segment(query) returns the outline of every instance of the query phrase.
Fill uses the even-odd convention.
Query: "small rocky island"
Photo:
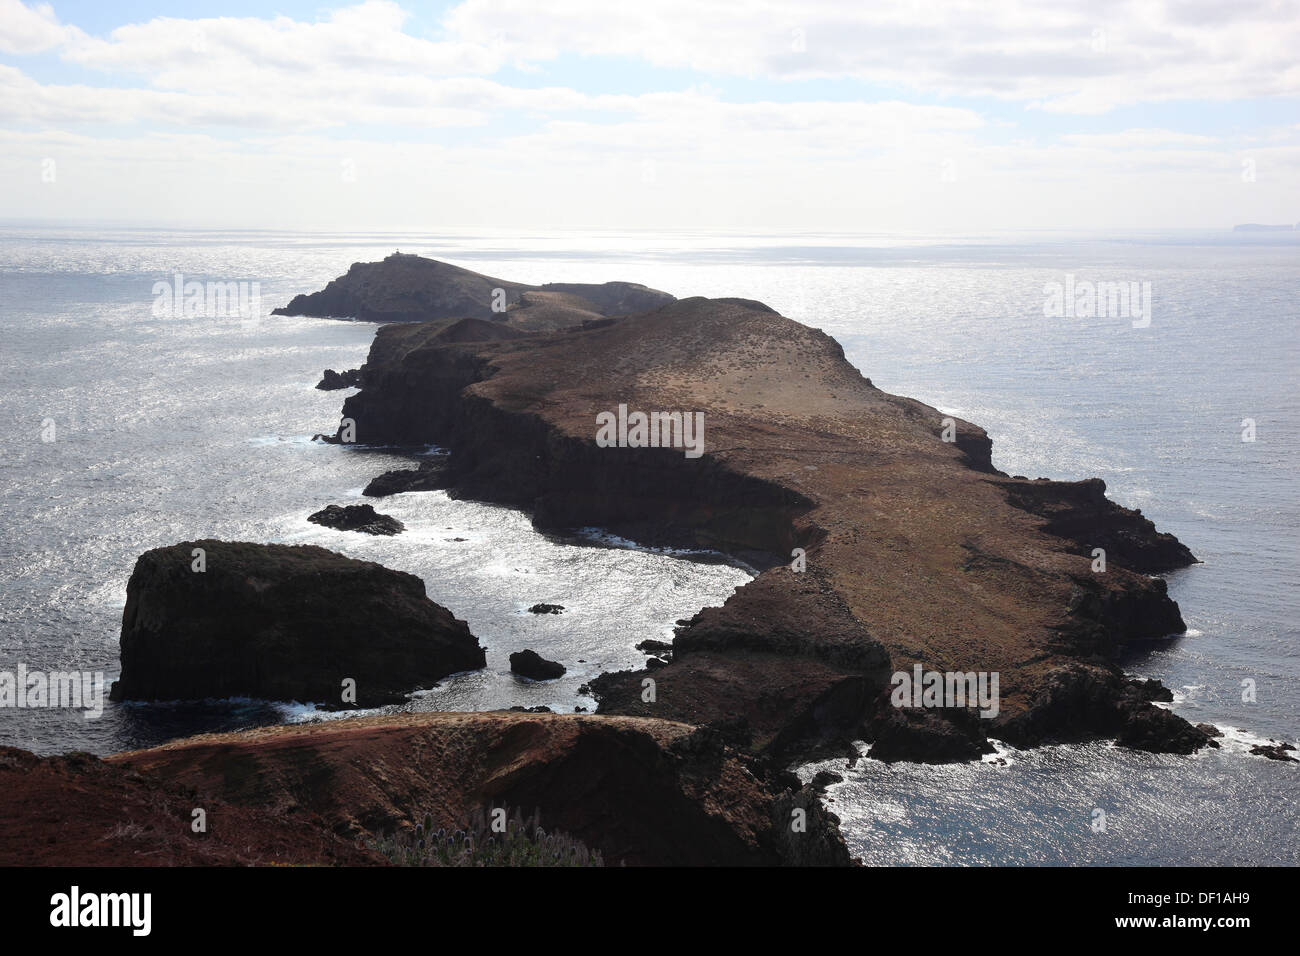
[[[111,689],[112,700],[160,701],[239,697],[319,703],[338,710],[402,702],[411,691],[430,686],[449,674],[485,667],[485,653],[464,622],[428,598],[420,578],[317,547],[200,540],[152,550],[141,555],[129,580],[121,630],[122,675]]]
[[[367,504],[342,506],[332,504],[308,516],[309,521],[338,531],[355,531],[372,535],[389,536],[401,533],[404,529],[403,523],[390,516],[377,513],[372,505]]]

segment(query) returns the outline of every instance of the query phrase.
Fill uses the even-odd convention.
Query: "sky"
[[[1008,230],[1204,229],[1300,221],[1300,0],[834,0],[645,0],[465,0],[447,3],[133,0],[40,3],[0,0],[0,220],[97,220],[220,228],[378,230],[511,229],[692,230],[755,233],[980,234]]]

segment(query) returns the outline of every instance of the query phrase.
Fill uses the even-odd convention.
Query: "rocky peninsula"
[[[527,509],[543,530],[598,526],[645,544],[715,549],[765,570],[721,607],[703,610],[678,630],[670,663],[650,670],[604,675],[593,684],[602,713],[654,717],[714,728],[740,749],[785,758],[800,757],[889,729],[895,746],[919,759],[949,751],[934,739],[965,738],[962,760],[982,753],[990,736],[1023,745],[1106,736],[1146,749],[1191,752],[1209,740],[1183,719],[1131,694],[1115,659],[1126,642],[1181,633],[1185,624],[1158,574],[1196,561],[1188,549],[1136,512],[1108,500],[1103,482],[1030,480],[997,471],[985,430],[914,400],[883,393],[849,363],[837,341],[751,300],[689,298],[621,318],[576,319],[567,329],[510,336],[448,338],[449,320],[381,326],[361,375],[365,385],[342,406],[360,444],[439,444],[451,452],[436,474],[410,473],[427,487]],[[898,723],[890,703],[891,675],[919,665],[927,671],[1000,675],[998,716],[972,724],[948,707]],[[708,428],[702,458],[664,447],[599,447],[597,417],[620,408],[701,412]]]

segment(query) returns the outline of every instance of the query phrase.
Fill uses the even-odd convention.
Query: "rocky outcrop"
[[[564,675],[566,669],[562,664],[543,658],[530,648],[509,654],[510,671],[516,674],[530,679],[539,681],[555,679]]]
[[[1250,752],[1253,755],[1263,756],[1272,760],[1288,762],[1300,762],[1291,754],[1296,752],[1296,747],[1290,744],[1274,742],[1266,745],[1256,745],[1251,747]]]
[[[842,600],[820,570],[800,573],[781,567],[767,571],[731,596],[721,608],[705,608],[676,633],[671,663],[652,664],[653,695],[646,695],[645,671],[604,674],[590,684],[603,712],[655,715],[714,728],[735,745],[781,758],[827,749],[847,751],[852,740],[859,736],[867,702],[889,679],[889,656]]]
[[[836,341],[749,300],[695,298],[664,305],[634,317],[500,342],[447,344],[433,341],[434,327],[380,328],[365,368],[366,387],[346,400],[343,413],[356,422],[358,441],[392,444],[436,443],[451,451],[444,479],[451,493],[528,508],[540,528],[560,530],[595,525],[644,543],[717,549],[767,570],[714,613],[703,612],[678,632],[672,663],[592,681],[602,712],[658,716],[713,727],[730,742],[759,753],[793,756],[835,746],[874,727],[901,739],[922,739],[894,722],[878,723],[877,702],[892,669],[999,673],[1002,722],[1019,719],[1017,740],[1046,739],[1064,725],[1033,716],[1067,664],[1089,660],[1106,671],[1126,643],[1181,632],[1183,621],[1162,580],[1145,573],[1194,561],[1182,546],[1137,514],[1107,501],[1101,482],[1036,482],[1008,477],[994,468],[985,431],[919,402],[882,393],[848,363]],[[623,405],[633,410],[702,412],[706,423],[702,457],[688,457],[680,447],[598,447],[595,416]],[[1207,739],[1173,714],[1146,716],[1121,685],[1107,679],[1095,685],[1095,712],[1079,731],[1115,734],[1144,747],[1183,750]],[[1091,548],[1107,548],[1106,572],[1092,571]]]
[[[986,735],[987,728],[978,714],[971,710],[949,709],[940,711],[917,708],[896,708],[881,700],[876,715],[867,728],[867,735],[873,741],[869,756],[885,762],[910,761],[939,764],[977,760],[994,750]]]
[[[273,310],[278,315],[347,318],[380,323],[426,322],[443,319],[470,320],[444,328],[445,341],[477,341],[510,336],[472,323],[486,319],[499,329],[505,327],[520,331],[548,330],[582,324],[589,319],[644,311],[674,301],[674,296],[635,283],[611,282],[600,284],[563,283],[535,286],[499,279],[436,260],[398,252],[379,262],[353,264],[346,274],[333,280],[320,292],[295,296],[287,306]]]
[[[1164,688],[1125,677],[1117,667],[1100,662],[1074,662],[1051,669],[1039,684],[1035,698],[1026,710],[992,722],[995,735],[1019,747],[1047,742],[1075,742],[1099,737],[1113,738],[1122,745],[1141,750],[1187,754],[1207,746],[1219,746],[1206,733],[1169,711],[1155,706],[1151,701],[1162,698]]]
[[[377,513],[371,505],[331,505],[308,516],[308,520],[319,525],[341,531],[355,531],[368,534],[384,536],[396,535],[404,530],[404,524],[393,517]]]
[[[346,388],[361,387],[360,370],[355,369],[347,370],[341,373],[331,369],[325,369],[321,381],[314,387],[319,390],[338,390]]]
[[[363,495],[370,497],[384,497],[389,495],[408,492],[440,490],[448,487],[445,458],[440,457],[421,462],[417,469],[399,469],[388,471],[371,480],[363,490]]]
[[[1158,532],[1151,521],[1143,516],[1140,511],[1121,507],[1105,497],[1106,485],[1100,478],[1073,482],[1045,480],[1007,482],[1002,484],[1012,504],[1045,519],[1042,530],[1077,544],[1080,553],[1092,557],[1093,548],[1104,549],[1106,559],[1131,570],[1147,573],[1160,573],[1184,567],[1197,562],[1190,550],[1171,534]]]
[[[606,865],[844,865],[850,861],[842,839],[813,791],[730,750],[717,735],[677,723],[636,718],[496,712],[400,714],[198,737],[111,758],[111,763],[175,785],[197,788],[236,806],[320,818],[337,834],[358,838],[410,828],[429,813],[435,828],[462,829],[475,812],[497,805],[539,810],[542,826],[566,833],[603,854]],[[799,826],[791,828],[795,808],[804,811]]]
[[[315,702],[332,707],[371,707],[403,700],[410,691],[431,685],[451,673],[485,667],[485,655],[465,623],[428,598],[420,578],[316,547],[199,540],[151,550],[140,556],[128,583],[121,633],[122,674],[110,691],[113,700],[161,700],[242,697]],[[344,681],[355,681],[355,698],[344,696]]]

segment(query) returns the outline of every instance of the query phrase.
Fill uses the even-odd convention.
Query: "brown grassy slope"
[[[15,748],[0,748],[0,866],[383,865],[385,859],[332,832],[308,813],[289,815],[263,809],[237,806],[174,783],[159,780],[83,753],[43,758]],[[195,834],[191,827],[195,807],[207,811],[207,833]]]
[[[493,712],[401,714],[201,736],[111,758],[111,763],[215,794],[230,802],[280,814],[318,814],[338,833],[356,836],[408,827],[429,813],[436,827],[463,828],[474,811],[502,805],[540,813],[542,826],[567,833],[603,853],[607,863],[697,865],[796,862],[848,863],[841,839],[808,792],[785,793],[762,782],[714,737],[681,724],[635,718]],[[785,804],[795,799],[808,808],[810,824],[802,846],[790,847],[784,832]]]

